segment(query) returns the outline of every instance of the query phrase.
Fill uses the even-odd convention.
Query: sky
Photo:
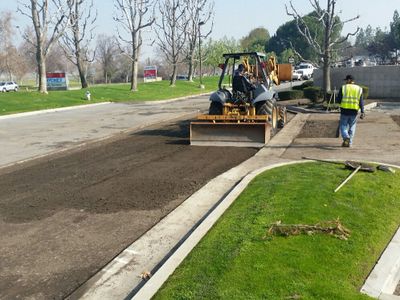
[[[289,0],[215,0],[215,15],[214,28],[210,38],[217,39],[224,37],[239,39],[245,36],[253,29],[259,27],[263,27],[269,30],[271,36],[275,33],[278,27],[292,18],[286,15],[285,4],[289,4]],[[337,11],[343,11],[339,15],[343,21],[354,17],[360,15],[358,20],[346,24],[342,33],[343,34],[351,31],[355,31],[357,27],[365,28],[368,24],[374,28],[379,27],[384,29],[389,27],[393,14],[396,9],[400,12],[400,0],[337,0]],[[116,23],[113,20],[114,0],[93,0],[98,10],[96,33],[103,33],[109,35],[115,34]],[[312,10],[309,0],[292,0],[294,6],[300,13],[305,14],[311,12]],[[18,0],[0,0],[0,12],[8,10],[16,12],[18,4]],[[29,20],[17,13],[15,13],[16,18],[15,25],[23,27],[30,25]],[[146,47],[143,54],[148,56],[152,56],[152,51],[150,47]],[[326,0],[320,0],[321,6],[326,6]],[[151,37],[151,31],[147,35]],[[29,0],[20,0],[22,2]]]

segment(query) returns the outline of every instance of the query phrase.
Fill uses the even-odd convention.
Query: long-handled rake
[[[375,172],[376,168],[374,166],[367,164],[359,162],[353,161],[348,161],[342,162],[326,160],[318,159],[313,158],[303,157],[303,159],[311,160],[329,163],[339,164],[343,165],[348,169],[354,170],[353,171],[334,191],[335,193],[347,183],[358,171],[371,172]]]

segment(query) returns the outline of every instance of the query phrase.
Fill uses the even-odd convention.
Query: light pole
[[[202,80],[202,61],[201,44],[201,32],[200,30],[201,26],[205,24],[205,22],[204,21],[200,21],[198,24],[198,28],[199,44],[199,64],[200,82],[200,89],[204,89],[204,86]]]

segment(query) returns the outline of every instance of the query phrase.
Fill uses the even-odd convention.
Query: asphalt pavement
[[[0,153],[0,168],[5,166],[81,146],[90,141],[104,139],[119,133],[131,131],[169,120],[194,116],[199,111],[207,110],[209,105],[208,96],[198,96],[190,99],[171,101],[159,101],[140,103],[106,103],[43,111],[25,114],[17,114],[0,117],[0,138],[1,142]]]

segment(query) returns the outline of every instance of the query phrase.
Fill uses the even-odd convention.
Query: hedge
[[[314,102],[317,102],[321,97],[322,92],[320,87],[316,87],[312,86],[310,87],[308,87],[304,88],[303,93],[304,91],[304,97],[309,99]]]
[[[286,100],[299,99],[304,98],[304,94],[303,91],[299,90],[290,90],[288,91],[282,91],[278,93],[279,99],[280,100]]]
[[[304,82],[300,85],[296,86],[293,87],[293,90],[303,90],[308,87],[310,87],[314,85],[314,82],[309,80]]]

